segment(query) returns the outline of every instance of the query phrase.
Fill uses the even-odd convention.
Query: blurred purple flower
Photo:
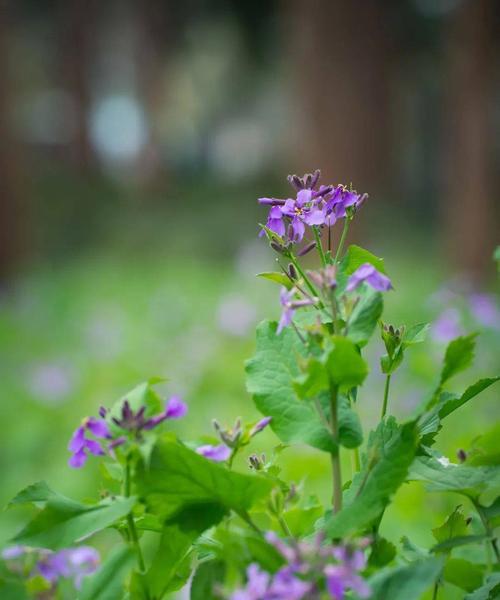
[[[500,311],[495,301],[493,296],[483,293],[475,293],[470,295],[469,302],[471,311],[475,319],[484,326],[496,329],[500,329]]]
[[[256,317],[256,311],[255,306],[248,302],[244,296],[240,295],[228,295],[222,299],[218,309],[217,319],[220,329],[227,333],[236,336],[244,336],[248,333],[251,326],[255,323]]]
[[[97,441],[85,436],[88,431],[98,438],[111,438],[111,434],[105,420],[92,417],[88,417],[83,420],[81,425],[75,431],[72,436],[68,445],[68,449],[72,454],[69,460],[69,465],[73,468],[81,468],[85,463],[87,459],[87,452],[96,455],[104,455],[105,453],[101,444]]]
[[[53,362],[55,363],[40,363],[33,366],[29,375],[29,387],[32,394],[36,397],[52,403],[57,402],[61,400],[70,393],[74,386],[74,374],[72,369],[62,363]]]
[[[266,597],[266,594],[270,578],[269,574],[261,570],[257,564],[251,563],[247,569],[247,584],[245,588],[238,590],[231,595],[231,600],[260,600]]]
[[[183,418],[188,413],[188,406],[181,400],[179,396],[173,395],[168,401],[163,412],[143,422],[143,424],[135,428],[138,430],[143,429],[148,430],[152,429],[161,423],[166,420]]]
[[[26,553],[26,547],[19,545],[14,545],[5,548],[2,550],[1,555],[2,559],[7,560],[12,560],[18,558],[22,556]]]
[[[350,277],[345,291],[350,292],[356,289],[361,283],[365,282],[377,291],[388,291],[393,287],[389,278],[381,273],[370,263],[363,263]]]
[[[227,446],[223,444],[217,445],[208,445],[199,446],[196,450],[197,453],[214,462],[223,462],[229,459],[231,453],[231,449]]]
[[[438,342],[447,342],[459,336],[463,333],[463,329],[461,325],[461,319],[459,311],[456,309],[452,307],[445,309],[433,323],[431,327],[431,337]]]

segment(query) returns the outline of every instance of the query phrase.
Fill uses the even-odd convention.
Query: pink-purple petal
[[[188,406],[181,400],[179,396],[172,396],[169,400],[166,406],[165,413],[166,419],[179,419],[183,417],[187,414],[188,410]]]
[[[101,456],[105,454],[104,450],[99,442],[95,440],[87,439],[85,442],[85,448],[92,454],[97,456]]]
[[[87,421],[86,426],[89,431],[95,436],[99,438],[107,438],[112,437],[108,426],[105,420],[100,418],[90,417]]]
[[[83,426],[79,426],[74,432],[69,442],[68,446],[68,450],[74,453],[79,451],[83,447],[85,440],[85,430]]]
[[[86,462],[87,458],[87,456],[84,449],[82,447],[81,449],[74,453],[70,458],[68,462],[69,466],[73,468],[79,468],[83,467]]]
[[[215,462],[223,462],[229,459],[231,453],[231,449],[224,444],[216,445],[204,445],[197,448],[196,452],[206,458]]]

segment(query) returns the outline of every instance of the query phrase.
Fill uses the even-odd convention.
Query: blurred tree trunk
[[[22,196],[19,154],[16,141],[11,130],[9,116],[11,112],[11,104],[10,97],[11,85],[8,45],[8,36],[7,9],[2,2],[0,8],[0,147],[0,281],[4,280],[10,273],[21,252],[21,200]]]
[[[75,134],[69,145],[67,157],[76,169],[84,171],[94,165],[94,154],[89,136],[89,112],[91,99],[90,84],[90,66],[92,55],[92,49],[95,43],[95,32],[96,0],[62,0],[59,5],[58,24],[60,68],[61,84],[70,95],[74,106],[75,120]]]
[[[359,3],[351,0],[295,0],[291,6],[291,28],[284,33],[290,41],[292,56],[291,63],[296,70],[297,92],[299,111],[296,127],[298,140],[296,147],[302,168],[308,170],[321,167],[326,177],[336,182],[353,183],[360,190],[380,191],[381,182],[386,181],[390,166],[388,162],[388,148],[390,144],[390,95],[388,71],[390,53],[386,3],[375,0],[364,0],[361,10]]]
[[[494,0],[467,0],[452,15],[447,32],[447,71],[444,82],[445,98],[446,131],[444,145],[444,185],[443,212],[446,243],[448,254],[455,267],[475,280],[482,278],[488,270],[492,272],[491,257],[494,245],[495,220],[493,155],[494,147],[493,99],[494,55],[493,47],[494,23]]]

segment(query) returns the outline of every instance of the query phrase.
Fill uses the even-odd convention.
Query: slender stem
[[[318,250],[318,252],[320,256],[323,267],[326,267],[327,263],[325,255],[322,244],[322,240],[317,226],[312,227],[316,243],[316,246]]]
[[[435,582],[433,590],[432,600],[437,600],[438,596],[438,593],[439,587],[437,582]]]
[[[381,415],[381,420],[385,417],[387,410],[389,391],[390,386],[391,374],[387,374],[385,383],[383,405]]]
[[[284,534],[288,537],[292,539],[294,539],[294,537],[286,521],[282,515],[278,515],[278,521],[282,529]]]
[[[341,236],[334,260],[334,264],[338,264],[337,263],[340,257],[341,253],[347,234],[349,227],[350,221],[349,217],[346,216],[345,218],[343,230]]]
[[[352,466],[353,476],[358,472],[359,472],[361,468],[360,461],[359,448],[357,447],[353,449],[352,458]]]
[[[302,278],[309,289],[313,296],[318,297],[318,293],[316,289],[301,267],[293,253],[290,252],[288,256],[290,260]]]
[[[331,254],[332,248],[332,241],[333,243],[332,234],[332,228],[330,225],[328,228],[328,249]]]
[[[142,574],[146,571],[144,558],[142,552],[140,545],[137,531],[132,513],[127,514],[127,523],[129,531],[129,535],[137,554],[137,559],[139,568]],[[126,497],[130,497],[131,488],[130,465],[130,461],[128,457],[127,458],[125,469],[124,486],[124,494]]]
[[[333,512],[336,513],[340,511],[342,507],[342,483],[340,457],[340,446],[338,442],[338,432],[339,428],[338,421],[338,387],[332,384],[330,386],[330,400],[331,418],[332,432],[336,447],[335,451],[331,453],[333,485]]]
[[[242,512],[238,512],[238,515],[258,534],[263,537],[263,533],[260,529],[254,522],[251,518],[247,511],[240,511]]]
[[[490,541],[492,548],[496,558],[497,562],[500,562],[500,553],[498,547],[496,538],[494,537],[494,533],[491,527],[487,517],[482,507],[476,499],[469,497],[473,504],[481,520],[485,530],[486,535],[491,538]]]

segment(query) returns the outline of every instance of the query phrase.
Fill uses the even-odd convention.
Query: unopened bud
[[[288,267],[288,273],[290,278],[295,281],[298,280],[299,277],[297,271],[295,267],[291,262]]]
[[[466,461],[467,459],[467,454],[463,449],[459,449],[457,452],[457,457],[460,463],[462,463]]]
[[[321,175],[321,171],[318,169],[316,170],[315,170],[311,177],[310,182],[310,188],[313,189],[317,184],[319,180]]]
[[[275,250],[277,252],[281,254],[284,254],[284,247],[280,244],[273,240],[270,243],[271,248]]]
[[[297,256],[301,257],[306,255],[307,254],[316,247],[316,242],[312,241],[297,252]]]
[[[265,458],[263,454],[261,458],[256,454],[253,454],[248,457],[249,467],[257,471],[262,470],[264,466],[265,462]]]
[[[101,418],[105,418],[107,414],[107,410],[104,406],[100,406],[99,411],[99,415]]]

